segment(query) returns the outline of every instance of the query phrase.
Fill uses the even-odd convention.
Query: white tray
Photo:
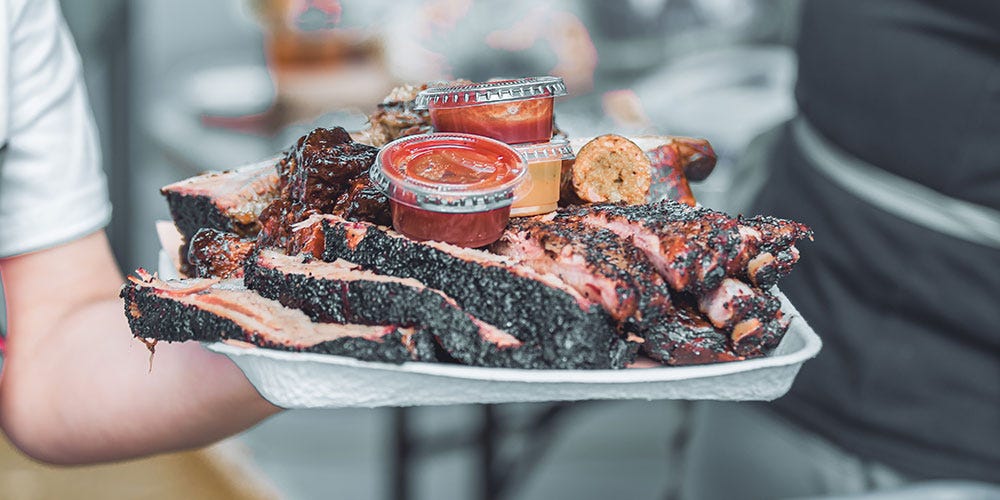
[[[230,356],[262,395],[275,405],[286,408],[325,408],[436,405],[482,403],[592,400],[600,399],[774,400],[788,391],[803,362],[815,356],[821,348],[821,340],[781,293],[782,310],[792,318],[790,328],[775,352],[767,357],[742,361],[698,366],[637,368],[618,370],[532,370],[487,368],[414,362],[399,365],[361,361],[348,357],[309,353],[299,353],[218,343],[206,344],[207,349]],[[169,253],[160,251],[160,275],[168,279],[178,276]]]

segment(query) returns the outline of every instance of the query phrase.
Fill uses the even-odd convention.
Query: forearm
[[[13,332],[0,386],[0,413],[5,430],[19,447],[37,458],[56,463],[78,463],[114,460],[203,445],[241,431],[279,410],[264,400],[229,359],[207,351],[195,343],[159,344],[150,365],[150,352],[130,334],[119,299],[109,299],[82,306],[54,323],[51,331],[45,333],[43,342],[31,342]]]

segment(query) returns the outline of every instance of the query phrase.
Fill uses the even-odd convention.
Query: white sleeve
[[[110,219],[111,211],[95,127],[83,82],[79,56],[55,0],[1,0],[4,9],[0,14],[0,141],[0,227],[0,257],[21,254],[57,245],[86,235],[104,227]]]

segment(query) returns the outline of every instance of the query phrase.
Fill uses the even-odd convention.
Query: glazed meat
[[[737,355],[731,348],[728,336],[714,327],[689,304],[681,302],[677,306],[675,312],[668,321],[663,321],[646,332],[645,341],[642,345],[642,351],[651,358],[669,365],[688,365],[724,362],[744,359],[744,356]]]
[[[267,246],[287,247],[292,226],[314,214],[336,214],[352,220],[365,220],[378,223],[389,222],[388,200],[368,183],[368,172],[377,154],[377,148],[355,142],[345,129],[338,127],[331,129],[317,128],[299,139],[278,164],[280,196],[261,213],[260,218],[262,228],[261,243]]]
[[[414,360],[435,360],[434,339],[427,333],[417,329],[388,324],[374,326],[350,324],[316,323],[300,310],[288,308],[245,288],[241,280],[188,279],[165,282],[141,270],[122,289],[121,295],[125,300],[125,312],[134,336],[144,339],[174,341],[196,340],[201,341],[233,340],[281,350],[302,351],[352,356],[358,359],[398,363]]]
[[[727,266],[727,270],[730,275],[741,277],[756,286],[766,289],[775,285],[781,277],[787,275],[798,260],[799,254],[795,244],[798,239],[812,238],[812,233],[806,225],[792,221],[766,216],[756,216],[751,218],[741,218],[739,228],[741,243],[737,255]]]
[[[316,321],[367,324],[382,324],[386,322],[406,327],[416,327],[433,336],[451,357],[465,364],[500,367],[521,367],[517,351],[523,344],[516,338],[497,328],[475,318],[460,308],[454,300],[439,291],[428,288],[415,279],[379,275],[342,260],[326,263],[308,255],[288,256],[272,250],[262,250],[247,262],[245,281],[248,287],[291,308],[300,309]]]
[[[187,260],[190,266],[189,273],[192,277],[204,278],[215,277],[223,278],[240,277],[243,273],[243,262],[255,247],[255,240],[242,238],[234,233],[225,232],[209,228],[203,228],[197,232],[191,240],[188,251]]]
[[[629,346],[616,335],[613,322],[605,312],[555,276],[542,274],[502,256],[435,242],[415,242],[379,226],[327,216],[317,217],[297,227],[303,245],[325,261],[347,260],[379,274],[418,280],[426,286],[439,290],[451,297],[468,313],[509,333],[525,344],[518,351],[523,360],[522,365],[534,368],[621,368],[627,361]]]

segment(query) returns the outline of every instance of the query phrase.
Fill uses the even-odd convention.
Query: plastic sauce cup
[[[415,102],[416,109],[427,109],[436,132],[453,132],[474,134],[490,137],[511,144],[549,141],[552,137],[554,97],[566,95],[566,88],[561,78],[547,76],[488,82],[449,87],[430,88],[419,93]]]
[[[515,200],[511,208],[511,216],[526,216],[544,214],[556,210],[560,195],[560,180],[563,160],[570,160],[575,157],[567,139],[556,139],[548,143],[525,144],[515,145],[514,149],[524,156],[528,164],[528,176],[516,193]]]
[[[485,137],[463,134],[427,134],[401,138],[386,145],[381,149],[370,171],[371,180],[389,199],[394,229],[411,239],[441,241],[466,247],[481,247],[496,241],[502,234],[508,222],[515,191],[526,175],[527,166],[523,157],[508,144]]]

